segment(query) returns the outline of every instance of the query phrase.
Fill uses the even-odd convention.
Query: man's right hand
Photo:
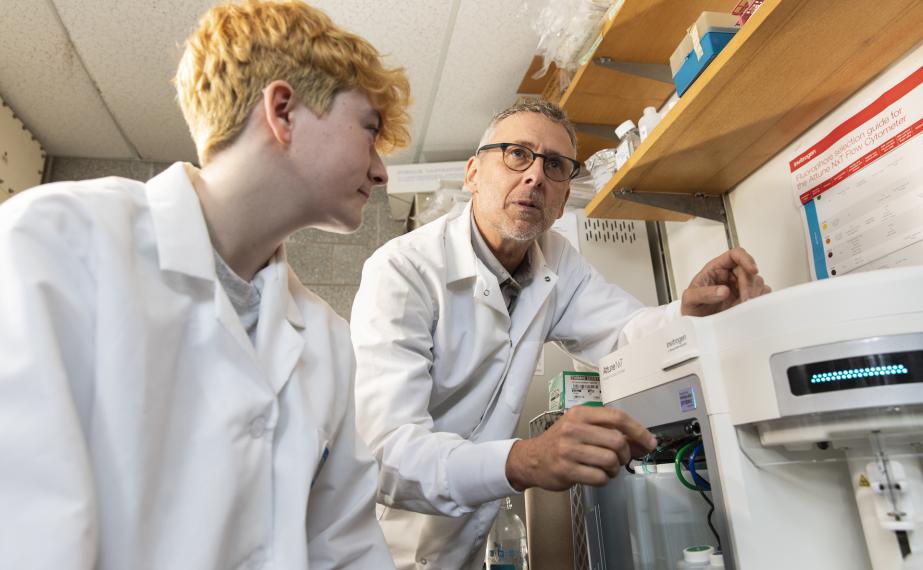
[[[540,436],[515,442],[507,458],[506,475],[512,486],[520,492],[532,486],[554,491],[565,490],[575,484],[603,485],[617,475],[619,469],[634,457],[640,457],[654,450],[657,444],[655,436],[625,412],[613,408],[580,406],[568,411]]]

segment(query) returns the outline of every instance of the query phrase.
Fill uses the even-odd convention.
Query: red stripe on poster
[[[807,163],[814,157],[822,153],[845,136],[870,119],[923,83],[923,65],[905,79],[884,93],[869,105],[835,128],[826,136],[813,146],[790,161],[790,171],[794,172]]]
[[[912,125],[901,131],[874,149],[853,162],[831,177],[820,184],[801,194],[800,199],[802,205],[813,199],[835,185],[841,182],[864,167],[910,140],[915,136],[923,133],[923,118]]]

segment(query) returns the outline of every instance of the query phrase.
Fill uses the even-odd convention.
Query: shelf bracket
[[[609,69],[670,84],[674,83],[671,70],[669,65],[621,61],[606,57],[598,57],[592,61],[597,65]]]
[[[621,139],[615,134],[615,126],[603,124],[579,123],[573,123],[574,127],[576,131],[594,136],[611,140],[617,142]]]
[[[722,198],[718,195],[708,195],[701,193],[690,194],[678,193],[644,192],[636,192],[627,188],[620,188],[611,193],[615,198],[709,219],[727,224],[727,217]]]

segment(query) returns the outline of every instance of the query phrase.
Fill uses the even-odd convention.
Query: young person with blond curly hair
[[[370,43],[337,27],[325,14],[300,2],[245,2],[211,8],[187,41],[175,81],[179,102],[196,144],[201,168],[179,162],[146,183],[116,178],[51,184],[25,192],[0,207],[0,509],[0,567],[68,569],[388,568],[393,566],[373,511],[377,467],[355,431],[353,393],[354,361],[346,323],[316,296],[302,287],[286,262],[283,241],[304,226],[342,233],[356,230],[371,189],[387,178],[379,153],[408,144],[409,85],[403,70],[387,68]]]

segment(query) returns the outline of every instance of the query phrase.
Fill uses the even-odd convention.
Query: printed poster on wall
[[[852,272],[899,266],[923,264],[923,66],[866,107],[833,129],[819,141],[790,161],[795,196],[803,206],[803,217],[813,278],[822,279]]]

